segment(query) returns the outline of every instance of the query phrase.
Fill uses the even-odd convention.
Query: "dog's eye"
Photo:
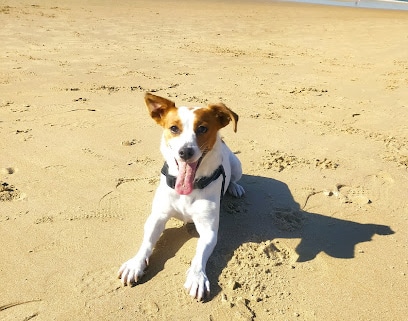
[[[208,128],[204,126],[199,126],[196,131],[196,133],[197,135],[206,133],[208,130]]]
[[[179,128],[176,126],[174,125],[170,127],[170,130],[172,134],[178,134],[179,132]]]

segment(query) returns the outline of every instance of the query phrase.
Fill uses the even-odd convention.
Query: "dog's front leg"
[[[198,241],[196,253],[192,261],[190,268],[187,273],[187,278],[184,286],[192,297],[200,301],[206,296],[209,296],[210,290],[210,284],[206,274],[206,264],[217,242],[218,226],[218,219],[211,223],[194,222],[198,233],[199,233],[200,237]]]
[[[120,278],[123,285],[133,285],[137,283],[143,275],[145,270],[149,263],[149,258],[152,253],[154,247],[159,238],[163,231],[168,218],[167,216],[159,215],[152,213],[147,220],[144,227],[144,236],[142,244],[139,250],[135,256],[131,259],[124,263],[121,267],[118,272],[118,278]]]

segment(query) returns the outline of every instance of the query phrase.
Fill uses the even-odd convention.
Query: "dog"
[[[219,134],[219,130],[232,122],[234,131],[237,131],[238,115],[222,103],[212,104],[205,107],[176,107],[174,102],[150,93],[145,93],[145,102],[151,117],[158,124],[163,127],[163,131],[160,148],[165,160],[161,173],[160,182],[153,200],[151,213],[144,226],[144,237],[140,248],[136,255],[122,265],[118,272],[118,276],[124,286],[129,285],[135,285],[143,275],[145,270],[149,264],[149,258],[156,243],[164,230],[166,222],[172,217],[179,219],[186,223],[193,223],[199,235],[196,252],[187,273],[187,277],[184,286],[192,297],[200,301],[210,296],[210,284],[206,274],[206,264],[217,242],[219,223],[220,200],[226,191],[236,197],[242,197],[245,192],[243,187],[236,182],[242,177],[242,168],[239,160],[223,141]]]

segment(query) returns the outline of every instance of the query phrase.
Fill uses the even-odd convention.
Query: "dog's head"
[[[146,93],[145,99],[150,115],[157,123],[163,127],[164,131],[163,135],[165,142],[172,154],[179,167],[179,173],[176,184],[176,190],[181,194],[189,194],[192,190],[192,181],[194,181],[195,173],[202,159],[213,147],[217,139],[218,130],[226,126],[232,121],[234,132],[237,130],[238,115],[231,110],[222,103],[212,104],[205,107],[176,107],[174,102],[164,98],[148,93]]]

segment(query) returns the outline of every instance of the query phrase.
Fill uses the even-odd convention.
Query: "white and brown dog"
[[[165,159],[160,182],[152,204],[152,211],[145,224],[143,242],[136,256],[124,263],[119,270],[118,275],[124,285],[133,285],[142,277],[147,266],[154,247],[165,227],[166,222],[172,217],[178,218],[186,223],[193,222],[199,235],[196,253],[191,263],[184,286],[191,296],[200,300],[210,293],[210,285],[205,271],[208,258],[216,245],[219,223],[220,199],[227,189],[233,196],[240,197],[244,194],[244,189],[236,183],[241,177],[242,173],[241,164],[239,160],[221,139],[218,131],[232,121],[235,133],[237,128],[238,115],[221,103],[210,105],[206,107],[176,107],[173,101],[148,93],[144,97],[151,117],[164,129],[161,142],[161,151]]]

